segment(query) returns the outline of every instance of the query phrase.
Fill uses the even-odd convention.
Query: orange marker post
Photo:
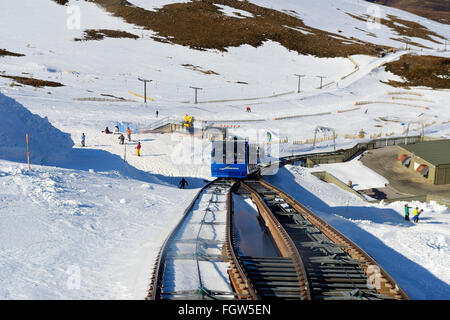
[[[30,169],[30,160],[29,145],[29,138],[28,134],[26,134],[27,150],[27,154],[28,166],[29,171]]]

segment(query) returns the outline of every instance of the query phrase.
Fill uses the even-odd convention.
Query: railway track
[[[309,300],[314,299],[337,300],[369,299],[373,300],[390,299],[409,299],[407,295],[385,271],[371,257],[355,244],[284,192],[258,178],[252,178],[240,181],[231,179],[217,179],[201,189],[186,211],[182,219],[165,242],[158,256],[153,272],[148,299],[242,299],[257,300],[282,299]],[[235,192],[251,198],[256,205],[260,216],[277,249],[277,253],[270,256],[251,256],[238,253],[235,236],[233,198]],[[208,264],[215,264],[215,269],[225,270],[228,279],[224,279],[224,272],[216,274],[215,280],[209,282],[203,268],[208,268]],[[189,280],[180,280],[186,276]]]
[[[407,295],[385,271],[371,257],[355,244],[284,192],[261,179],[256,179],[240,182],[249,191],[274,240],[281,249],[283,258],[280,262],[290,258],[293,264],[289,269],[292,282],[294,277],[294,268],[300,283],[301,293],[301,299],[349,300],[360,299],[380,300],[385,299],[410,299]],[[271,297],[278,298],[286,298],[282,283],[278,281],[273,281]],[[250,271],[248,283],[261,286],[260,277],[253,277]],[[262,257],[258,257],[256,261],[269,261]],[[293,294],[287,298],[294,298]]]

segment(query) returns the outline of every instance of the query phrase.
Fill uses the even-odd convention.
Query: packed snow
[[[358,157],[348,162],[343,163],[327,164],[316,165],[310,172],[316,172],[325,171],[331,174],[340,180],[344,183],[351,182],[353,190],[364,190],[374,188],[382,188],[386,186],[389,182],[386,178],[381,176],[372,170],[364,166],[361,161],[360,162]]]
[[[257,48],[246,45],[230,48],[225,52],[195,50],[152,40],[153,32],[127,23],[107,13],[93,3],[71,0],[66,7],[49,0],[12,0],[0,2],[0,47],[26,55],[22,57],[0,57],[0,75],[14,75],[60,82],[65,86],[38,88],[12,84],[12,79],[0,77],[0,113],[2,117],[0,153],[0,299],[142,299],[146,297],[152,269],[159,249],[200,187],[212,178],[209,171],[210,147],[208,142],[178,134],[133,134],[131,142],[121,146],[117,135],[102,133],[107,126],[112,130],[117,122],[129,122],[143,128],[168,115],[180,119],[186,114],[220,125],[240,125],[229,132],[240,137],[254,137],[270,131],[279,154],[331,151],[334,147],[329,139],[314,146],[304,141],[312,138],[317,125],[334,128],[337,134],[336,149],[349,147],[373,135],[400,136],[411,122],[411,136],[425,124],[425,135],[450,138],[450,90],[431,90],[427,88],[395,89],[379,81],[402,79],[385,71],[383,65],[409,52],[401,50],[381,58],[360,55],[325,59],[297,54],[270,40]],[[449,299],[450,293],[449,210],[436,204],[410,203],[425,210],[418,225],[403,221],[403,203],[368,204],[356,196],[315,178],[305,169],[289,165],[268,179],[290,193],[354,241],[375,258],[413,299]],[[367,36],[365,22],[350,18],[345,12],[364,15],[372,4],[362,1],[279,1],[251,0],[256,4],[283,10],[294,10],[307,25],[378,44],[402,47],[402,43],[391,39],[399,36],[386,28],[371,30],[377,37]],[[345,181],[351,180],[362,188],[384,185],[384,178],[371,173],[356,160],[340,166],[328,165],[326,169]],[[82,37],[84,29],[124,30],[137,35],[139,39],[110,39],[76,42],[72,39]],[[450,27],[392,8],[382,7],[384,13],[419,22],[448,39]],[[421,94],[409,106],[392,104],[392,91]],[[153,10],[167,4],[187,1],[157,1],[129,0],[132,4]],[[422,39],[411,39],[434,49],[423,52],[450,58],[450,52],[435,52],[439,45]],[[147,87],[147,94],[154,101],[142,102],[143,87],[138,77],[154,79]],[[69,6],[79,8],[81,23],[80,28],[69,24],[74,16]],[[31,171],[26,166],[26,133],[30,135]],[[202,87],[197,105],[193,103],[194,93],[190,86]],[[223,14],[241,13],[236,18],[246,17],[245,12],[223,7]],[[177,189],[182,176],[188,180],[188,190]],[[134,148],[138,141],[142,143],[141,157],[136,157]],[[298,94],[296,73],[305,74]],[[358,134],[363,128],[364,139],[344,137]],[[86,147],[79,146],[82,132],[86,135]],[[327,76],[320,90],[317,75]],[[378,103],[356,106],[357,101],[374,101]],[[284,138],[299,144],[277,143]],[[205,74],[197,70],[211,70],[218,74]],[[274,118],[295,116],[281,121]],[[249,105],[252,112],[244,112]]]

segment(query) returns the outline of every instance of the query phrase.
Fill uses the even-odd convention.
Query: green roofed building
[[[406,167],[416,172],[432,183],[437,185],[450,184],[450,140],[437,140],[433,141],[428,141],[405,145],[399,145],[398,161],[399,161]]]

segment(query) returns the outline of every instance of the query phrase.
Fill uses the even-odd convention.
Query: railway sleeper
[[[325,278],[331,278],[335,279],[339,278],[346,279],[367,279],[366,275],[365,274],[357,273],[316,273],[310,272],[312,273],[308,273],[311,279],[312,278],[320,278],[318,279]]]
[[[292,293],[293,292],[275,292],[265,291],[263,296],[265,300],[266,299],[274,299],[293,300],[300,300],[301,298],[301,294],[296,292]]]
[[[348,299],[359,299],[357,300],[366,299],[373,299],[377,300],[382,299],[393,299],[393,297],[385,296],[387,295],[380,294],[371,289],[358,288],[356,289],[335,289],[331,290],[323,291],[318,290],[314,292],[314,299],[337,299],[341,300]]]
[[[295,265],[291,264],[278,264],[270,266],[266,266],[259,264],[260,265],[254,264],[246,264],[246,269],[250,270],[248,271],[255,270],[275,271],[278,270],[282,271],[291,270],[296,270],[296,269]]]
[[[241,260],[256,261],[264,261],[268,260],[273,261],[279,261],[277,260],[283,261],[287,261],[292,262],[292,260],[293,259],[289,258],[278,256],[240,256]]]
[[[268,292],[275,293],[283,293],[300,294],[301,290],[301,289],[298,285],[297,287],[285,286],[267,286],[263,285],[265,286],[257,286],[257,291],[262,294],[264,295]]]
[[[293,265],[279,264],[246,264],[244,263],[245,268],[250,272],[255,269],[263,271],[277,271],[275,270],[283,271],[287,271],[291,270],[295,271],[296,269],[297,268]]]
[[[298,281],[255,281],[253,282],[256,287],[263,288],[290,288],[290,290],[299,291],[301,290],[300,285]]]
[[[288,261],[278,260],[261,260],[257,261],[245,260],[241,260],[245,265],[249,265],[266,266],[285,266],[290,267],[288,266],[294,267],[296,266],[292,263],[292,260]]]
[[[259,277],[298,277],[298,275],[296,271],[268,271],[270,272],[261,271],[255,270],[257,271],[249,272],[248,272],[251,276],[256,278]]]
[[[328,256],[329,257],[319,257],[315,256],[317,257],[309,257],[306,259],[305,265],[313,267],[322,268],[348,268],[359,269],[363,270],[363,268],[360,261],[351,259],[332,259]]]
[[[310,268],[306,267],[308,274],[345,274],[352,274],[365,275],[364,271],[360,269],[352,269],[332,268]]]
[[[370,289],[367,284],[366,281],[364,284],[358,283],[333,283],[321,282],[311,281],[311,286],[315,291],[317,287],[318,288],[335,288],[346,289],[344,288],[351,289],[357,289],[355,288],[361,289],[359,288],[366,289]]]
[[[261,281],[299,281],[297,275],[287,276],[278,276],[268,275],[264,276],[258,275],[252,275],[252,280],[256,282]]]
[[[310,281],[313,283],[350,283],[348,284],[355,283],[363,283],[367,285],[367,278],[358,278],[330,277],[322,277],[310,276]]]

